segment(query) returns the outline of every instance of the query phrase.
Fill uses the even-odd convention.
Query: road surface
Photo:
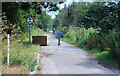
[[[58,45],[58,39],[56,39],[54,35],[53,36],[52,31],[50,31],[50,33],[45,35],[49,36],[50,44],[49,46],[42,46],[43,57],[41,62],[43,66],[42,71],[41,69],[41,74],[114,74],[116,73],[111,70],[102,66],[99,63],[98,65],[98,61],[93,58],[87,55],[90,55],[85,51],[79,48],[65,42],[61,41],[61,45],[59,47]]]

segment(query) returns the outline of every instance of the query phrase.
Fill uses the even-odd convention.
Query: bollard
[[[63,34],[60,32],[58,32],[59,39],[58,40],[58,45],[60,45],[60,36]]]
[[[59,46],[60,44],[60,37],[59,35],[58,44]]]

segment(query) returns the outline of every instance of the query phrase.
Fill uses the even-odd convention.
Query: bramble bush
[[[68,32],[64,34],[64,38],[67,38],[69,43],[71,43],[75,44],[76,42],[76,35],[75,31],[70,31],[72,32]]]
[[[86,39],[87,44],[86,45],[89,50],[95,48],[97,48],[101,50],[102,51],[104,51],[105,47],[104,38],[104,36],[97,35],[97,34],[92,35],[90,34],[88,38],[89,39]]]
[[[84,47],[89,49],[90,50],[95,49],[93,48],[98,48],[101,52],[105,51],[109,51],[109,54],[111,57],[118,58],[118,57],[120,54],[120,32],[110,31],[109,30],[109,34],[99,34],[99,31],[96,30],[100,30],[100,28],[96,29],[91,28],[87,29],[84,29],[84,39],[83,41],[82,34],[82,30],[80,30],[80,34],[79,32],[78,34],[79,30],[75,31],[77,30],[70,28],[72,29],[68,30],[64,29],[67,27],[64,27],[60,30],[58,30],[62,32],[62,38],[63,36],[62,40],[72,44],[74,44],[80,47],[84,48]],[[80,39],[80,40],[78,39],[79,37]]]
[[[117,58],[118,58],[118,57],[120,54],[120,33],[118,32],[113,31],[109,31],[109,33],[110,34],[106,35],[105,40],[105,44],[108,49],[109,47],[109,53],[112,57]]]
[[[91,36],[91,32],[89,36],[86,40],[86,45],[89,50],[93,49],[93,47],[94,49],[96,45],[95,44],[95,38],[92,34]]]

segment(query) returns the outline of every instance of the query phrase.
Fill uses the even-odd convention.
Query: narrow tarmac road
[[[41,74],[116,74],[113,71],[98,64],[97,60],[94,60],[96,59],[90,57],[87,52],[79,48],[62,41],[61,40],[61,44],[62,45],[58,46],[58,41],[52,33],[52,31],[50,31],[50,33],[45,35],[49,36],[50,44],[49,46],[42,46],[42,52],[44,52],[43,57],[41,62],[43,66],[43,69],[41,70]]]

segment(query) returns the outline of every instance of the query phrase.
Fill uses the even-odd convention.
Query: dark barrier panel
[[[38,44],[42,46],[46,46],[49,45],[49,37],[47,36],[32,36],[32,43],[34,44]]]

